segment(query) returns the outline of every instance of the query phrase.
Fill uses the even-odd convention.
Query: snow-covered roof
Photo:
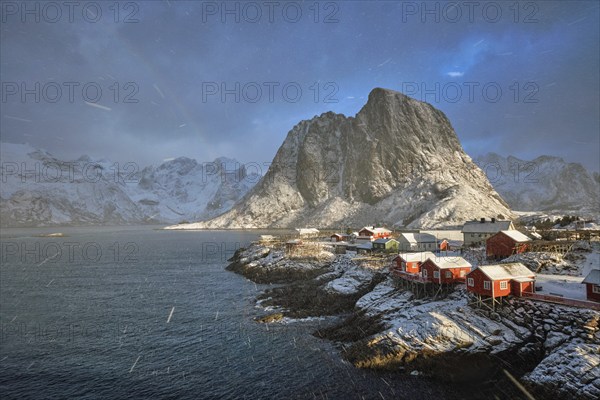
[[[462,257],[454,256],[435,256],[429,258],[438,268],[443,269],[450,268],[471,267],[471,264]]]
[[[413,262],[420,261],[424,262],[426,259],[435,257],[435,254],[431,252],[425,251],[427,252],[405,253],[401,253],[397,255],[406,262]]]
[[[596,269],[592,269],[582,282],[583,283],[588,283],[593,284],[600,285],[600,270]]]
[[[435,236],[431,234],[425,233],[401,233],[399,237],[400,239],[400,237],[404,238],[407,242],[416,244],[419,243],[435,243],[437,240]]]
[[[525,278],[535,276],[535,274],[524,265],[521,263],[503,263],[505,264],[484,265],[478,267],[486,276],[493,280],[504,279]]]
[[[366,226],[361,229],[361,231],[366,230],[367,230],[373,233],[390,233],[393,231],[381,227],[375,228],[372,226]]]
[[[502,230],[507,230],[511,229],[512,222],[508,220],[509,221],[494,221],[496,222],[487,221],[483,222],[479,221],[468,221],[463,225],[462,232],[465,233],[495,233]]]
[[[517,230],[502,230],[501,232],[512,239],[516,242],[523,242],[532,241],[529,237]]]
[[[295,230],[301,235],[304,234],[318,234],[320,231],[318,229],[314,228],[299,228]]]
[[[542,236],[536,232],[535,231],[531,231],[530,233],[529,231],[530,236],[534,237],[536,239],[542,239]]]
[[[534,278],[530,277],[520,277],[516,278],[513,278],[511,279],[517,282],[530,282],[535,280]]]
[[[386,244],[387,242],[392,241],[398,242],[398,241],[392,238],[381,238],[374,241],[372,242],[375,243],[382,244]]]

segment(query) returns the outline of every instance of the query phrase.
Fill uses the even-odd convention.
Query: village
[[[561,264],[555,257],[563,258],[576,249],[587,244],[600,241],[600,230],[582,228],[541,231],[529,226],[517,231],[512,221],[481,218],[477,220],[465,222],[461,230],[428,230],[395,232],[384,227],[367,226],[357,231],[335,232],[322,232],[314,228],[296,229],[296,236],[285,241],[285,254],[292,258],[307,257],[323,249],[328,249],[337,254],[355,255],[354,260],[367,260],[388,269],[397,287],[411,291],[416,298],[424,297],[441,298],[451,292],[459,285],[466,287],[472,306],[494,309],[511,296],[527,298],[531,300],[596,310],[600,310],[600,254],[589,252],[585,265],[579,270],[558,271],[551,261]],[[261,242],[277,240],[273,235],[262,235]],[[527,261],[538,261],[538,265]],[[540,263],[540,259],[549,261]]]
[[[264,232],[254,244],[236,251],[227,268],[262,286],[256,300],[257,322],[267,324],[319,324],[314,336],[335,342],[345,360],[360,368],[396,370],[413,375],[462,382],[479,381],[510,373],[538,398],[575,398],[596,399],[600,394],[598,346],[600,330],[600,232],[594,221],[540,229],[499,218],[479,218],[454,229],[391,230],[381,225],[350,229],[321,230],[314,228]]]

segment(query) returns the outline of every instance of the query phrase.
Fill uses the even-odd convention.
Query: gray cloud
[[[298,23],[289,22],[276,13],[274,22],[268,22],[264,3],[258,3],[264,12],[260,23],[236,22],[232,16],[223,24],[217,16],[203,14],[203,6],[222,2],[141,2],[135,16],[139,23],[122,23],[129,10],[120,10],[120,22],[116,23],[105,2],[101,20],[90,24],[79,15],[73,23],[63,18],[57,23],[21,21],[18,15],[3,15],[0,56],[2,83],[25,83],[30,89],[35,84],[79,82],[73,102],[66,101],[66,92],[56,104],[42,99],[36,103],[29,94],[23,102],[18,94],[3,99],[0,126],[2,141],[27,142],[63,156],[75,158],[82,154],[147,164],[182,155],[204,160],[224,155],[247,161],[270,161],[289,129],[299,121],[330,110],[352,115],[362,107],[371,88],[378,86],[399,90],[420,85],[441,95],[438,99],[419,90],[413,97],[422,97],[448,114],[467,152],[474,156],[489,151],[529,158],[548,153],[584,163],[588,168],[599,170],[599,36],[598,3],[589,2],[536,2],[537,9],[521,9],[518,19],[506,5],[498,23],[489,23],[479,11],[471,22],[466,15],[456,24],[443,19],[453,15],[440,13],[439,24],[429,16],[403,14],[403,6],[422,2],[338,2],[335,16],[340,22],[323,24],[322,20],[335,9],[321,4],[317,24],[308,3],[299,3],[304,13]],[[203,98],[203,91],[213,82],[231,88],[246,86],[246,99],[241,93],[239,103],[231,93],[222,102],[219,94]],[[88,82],[103,89],[97,108],[86,104],[80,89]],[[491,102],[482,97],[481,86],[494,82],[503,90],[499,102]],[[281,89],[287,82],[303,89],[299,102],[290,102]],[[479,83],[474,101],[468,101],[467,82]],[[451,101],[453,84],[464,89],[459,101]],[[264,84],[277,81],[272,103]],[[524,18],[533,11],[538,22],[524,23]],[[263,94],[255,103],[251,102],[257,85]],[[530,94],[536,103],[523,101]],[[535,94],[527,84],[536,84]],[[328,95],[337,102],[325,102]]]

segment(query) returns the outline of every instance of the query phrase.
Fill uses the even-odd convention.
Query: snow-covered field
[[[555,294],[561,295],[566,298],[585,300],[586,296],[585,286],[581,283],[583,279],[582,277],[559,275],[554,275],[536,274],[536,287],[540,287],[543,289],[536,289],[537,293],[546,295]]]

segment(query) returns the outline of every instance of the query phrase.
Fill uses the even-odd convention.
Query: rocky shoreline
[[[495,311],[473,307],[464,287],[459,286],[443,298],[415,298],[411,292],[397,287],[385,267],[369,260],[357,260],[348,255],[337,255],[324,251],[309,259],[286,258],[283,249],[255,244],[236,252],[227,268],[257,283],[273,283],[282,284],[265,290],[257,299],[260,305],[278,311],[258,318],[259,322],[276,323],[284,318],[299,318],[341,315],[346,317],[343,321],[317,330],[313,335],[339,343],[343,358],[360,368],[395,370],[451,382],[478,382],[514,376],[536,399],[562,398],[595,399],[600,397],[600,312],[514,298]]]

